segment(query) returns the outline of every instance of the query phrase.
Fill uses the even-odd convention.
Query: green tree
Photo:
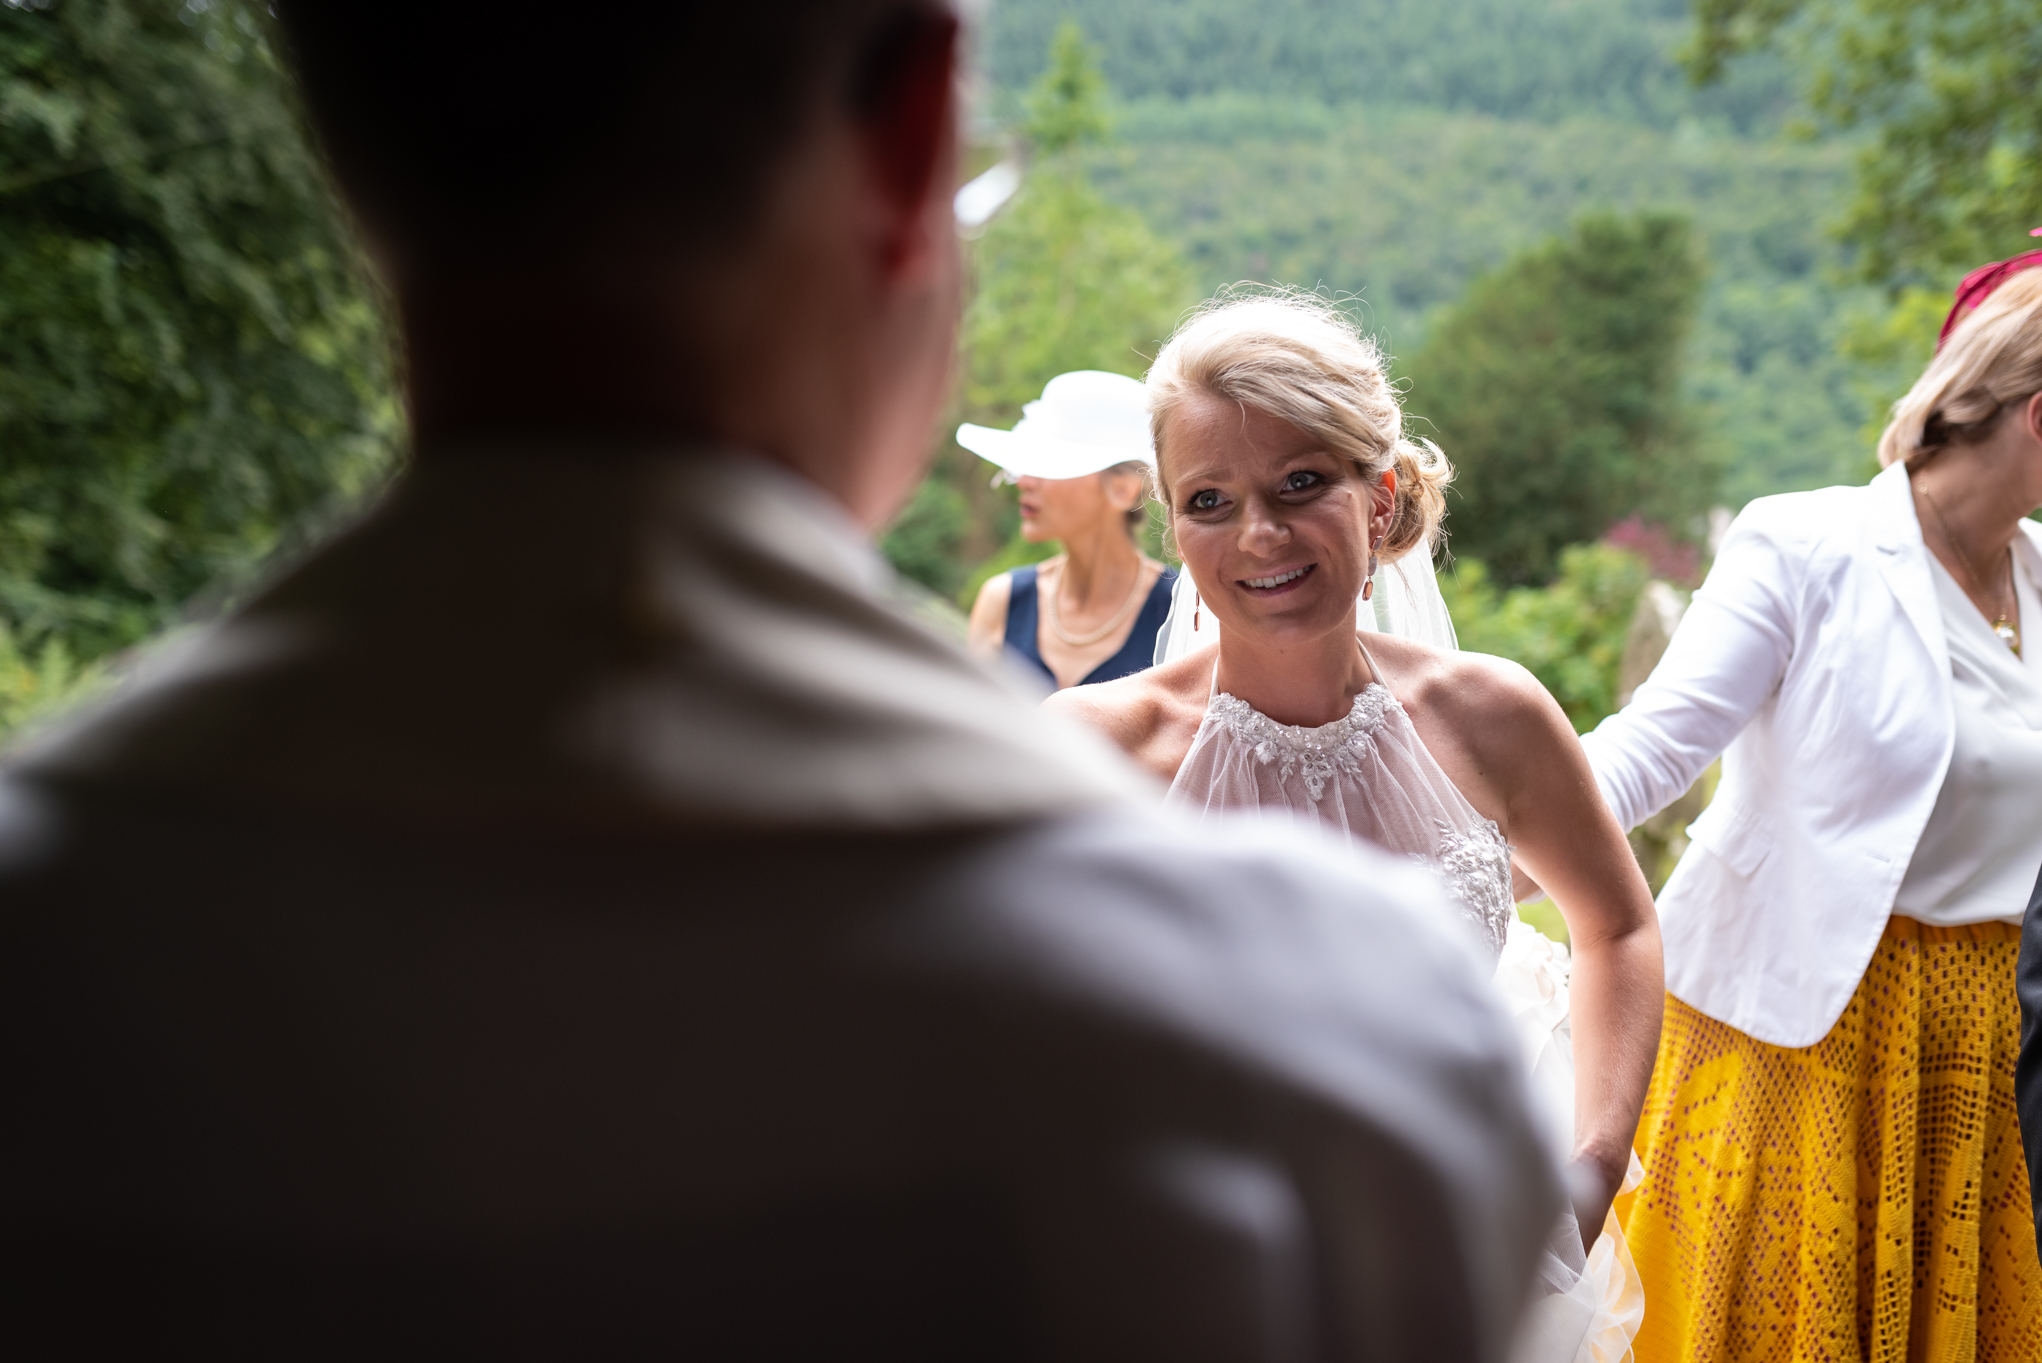
[[[971,528],[972,508],[949,470],[940,467],[925,478],[881,539],[881,549],[897,571],[946,598],[956,593],[965,573],[959,552]]]
[[[1053,156],[1083,145],[1104,142],[1111,128],[1106,106],[1107,84],[1094,53],[1076,22],[1067,20],[1059,25],[1051,41],[1048,66],[1026,97],[1026,136],[1038,154]]]
[[[1442,591],[1463,649],[1509,658],[1525,666],[1555,696],[1578,732],[1586,732],[1615,710],[1618,672],[1632,618],[1650,573],[1643,559],[1609,545],[1572,545],[1560,554],[1560,572],[1549,585],[1501,590],[1480,561],[1462,560],[1441,576]]]
[[[156,627],[198,589],[255,561],[308,512],[367,485],[387,464],[397,419],[382,324],[289,100],[256,7],[233,0],[9,0],[0,10],[0,618],[15,649],[36,651],[53,638],[82,661],[131,642]]]
[[[1840,338],[1839,352],[1851,363],[1868,418],[1860,432],[1860,452],[1855,482],[1868,480],[1878,472],[1876,445],[1888,421],[1892,405],[1905,395],[1933,357],[1938,335],[1952,298],[1947,290],[1905,285],[1883,301],[1883,306],[1856,315]]]
[[[991,225],[978,247],[976,290],[965,319],[964,342],[968,357],[965,402],[973,420],[1011,422],[1052,376],[1075,369],[1099,369],[1139,376],[1192,296],[1193,283],[1178,247],[1155,233],[1136,210],[1110,202],[1095,189],[1079,152],[1107,138],[1106,83],[1076,24],[1066,22],[1056,31],[1048,66],[1026,98],[1028,116],[1020,131],[1036,155],[1031,171],[1012,208]]]
[[[1106,137],[1106,88],[1093,54],[1073,24],[1057,32],[1047,68],[1029,95],[1022,134],[1036,156],[1014,204],[992,223],[974,248],[975,286],[963,326],[962,419],[1010,427],[1049,379],[1062,372],[1095,368],[1139,377],[1193,295],[1192,276],[1176,246],[1153,231],[1138,212],[1102,197],[1091,181],[1080,152]],[[988,490],[992,466],[950,445],[929,479],[881,542],[896,568],[946,595],[975,588],[970,565],[1012,539],[1015,524],[1010,500]],[[1009,542],[1002,563],[1023,554]]]
[[[2042,0],[1696,0],[1696,26],[1686,55],[1691,73],[1702,82],[1721,80],[1738,55],[1775,46],[1792,52],[1808,76],[1811,103],[1819,116],[1838,128],[1871,134],[1859,161],[1856,196],[1841,225],[1844,238],[1861,250],[1857,268],[1868,280],[1893,285],[1933,283],[1947,287],[1949,274],[2032,245],[2026,234],[2042,217]]]
[[[981,243],[977,287],[964,324],[967,359],[965,401],[975,419],[1008,423],[1058,373],[1081,369],[1106,370],[1140,377],[1194,294],[1189,272],[1175,246],[1157,235],[1134,210],[1111,203],[1099,194],[1076,163],[1038,165],[1011,211],[994,223]]]
[[[1708,507],[1715,493],[1716,469],[1702,454],[1681,395],[1681,363],[1704,279],[1685,218],[1648,212],[1628,219],[1599,213],[1582,217],[1570,234],[1524,252],[1475,281],[1436,324],[1409,366],[1408,410],[1429,421],[1458,474],[1448,525],[1454,551],[1478,558],[1507,586],[1543,581],[1555,571],[1564,546],[1598,538],[1610,525],[1634,513],[1682,529]]]
[[[1116,133],[1131,145],[1087,157],[1100,191],[1171,227],[1207,290],[1241,279],[1297,284],[1355,298],[1366,323],[1402,357],[1415,353],[1428,328],[1479,272],[1560,232],[1591,209],[1675,209],[1689,215],[1709,273],[1683,375],[1707,439],[1726,455],[1721,495],[1734,508],[1752,497],[1855,479],[1866,452],[1860,433],[1869,416],[1856,365],[1839,354],[1838,341],[1852,314],[1874,309],[1881,291],[1839,279],[1846,252],[1824,229],[1850,192],[1854,151],[1837,141],[1759,141],[1712,132],[1672,134],[1642,126],[1576,119],[1554,126],[1465,115],[1317,107],[1320,123],[1276,121],[1309,105],[1219,98],[1125,105],[1116,113]]]

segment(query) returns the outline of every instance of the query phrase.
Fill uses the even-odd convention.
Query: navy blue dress
[[[1078,685],[1109,681],[1146,669],[1153,664],[1156,639],[1169,611],[1177,571],[1166,568],[1152,587],[1122,648],[1081,679]],[[1013,570],[1009,575],[1011,586],[1004,638],[1009,654],[1036,670],[1053,686],[1058,685],[1056,676],[1041,657],[1038,645],[1039,602],[1037,566],[1031,565]]]

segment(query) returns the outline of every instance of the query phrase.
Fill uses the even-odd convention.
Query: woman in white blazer
[[[1721,754],[1723,781],[1659,900],[1669,994],[1655,1073],[1637,1140],[1647,1179],[1619,1210],[1647,1292],[1638,1359],[2042,1359],[2042,1282],[2012,1091],[2020,1021],[2013,983],[2020,917],[2042,861],[2042,527],[2021,519],[2042,504],[2042,269],[2014,274],[1956,326],[1881,438],[1882,473],[1869,484],[1759,499],[1738,516],[1661,663],[1628,706],[1584,739],[1602,792],[1627,828],[1672,802]],[[2017,652],[2024,625],[2037,642]]]

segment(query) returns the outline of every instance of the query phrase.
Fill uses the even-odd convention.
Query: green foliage
[[[1851,181],[1849,149],[1830,143],[1764,142],[1582,119],[1551,126],[1472,115],[1341,107],[1268,97],[1214,96],[1130,105],[1117,126],[1134,144],[1089,155],[1096,184],[1180,238],[1205,291],[1239,279],[1298,284],[1352,297],[1363,324],[1407,355],[1473,278],[1512,252],[1532,247],[1598,206],[1629,212],[1669,208],[1689,215],[1711,270],[1686,358],[1684,382],[1710,449],[1726,466],[1722,495],[1734,507],[1756,496],[1857,478],[1866,452],[1861,433],[1870,413],[1857,364],[1838,353],[1851,316],[1881,306],[1877,289],[1833,282],[1842,258],[1822,228]]]
[[[363,487],[387,464],[396,416],[381,324],[289,103],[255,8],[238,0],[196,0],[181,7],[144,0],[75,0],[29,5],[12,1],[0,9],[0,617],[23,649],[62,639],[72,656],[91,657],[136,640],[203,585],[252,562],[306,512]]]
[[[971,510],[963,494],[951,481],[939,476],[930,476],[920,484],[910,502],[881,538],[880,548],[896,570],[945,597],[954,596],[964,573],[959,551],[969,527]]]
[[[1794,55],[1808,76],[1810,101],[1818,114],[1836,128],[1869,132],[1873,138],[1859,159],[1856,195],[1843,222],[1844,237],[1860,249],[1858,268],[1864,278],[1884,283],[1944,282],[1945,276],[2033,245],[2025,234],[2042,223],[2042,46],[2042,0],[1697,0],[1695,29],[1686,55],[1691,70],[1700,81],[1720,80],[1738,55],[1780,46]]]
[[[1677,527],[1700,515],[1715,495],[1713,472],[1700,457],[1680,391],[1680,364],[1703,280],[1685,219],[1661,214],[1584,216],[1571,234],[1525,252],[1479,278],[1435,326],[1411,364],[1407,409],[1428,419],[1458,472],[1450,526],[1455,549],[1483,560],[1500,579],[1513,585],[1542,580],[1554,571],[1564,546],[1598,538],[1611,524],[1633,513]]]
[[[1039,164],[1013,207],[990,227],[979,245],[977,288],[963,326],[967,359],[965,399],[974,420],[1009,425],[1052,376],[1072,370],[1095,369],[1140,376],[1194,294],[1190,274],[1174,246],[1153,232],[1137,211],[1104,199],[1077,164]]]
[[[1840,348],[1854,314],[1877,306],[1868,289],[1842,293],[1821,279],[1720,278],[1718,268],[1705,291],[1687,361],[1687,382],[1709,462],[1722,464],[1721,500],[1731,508],[1772,493],[1859,481],[1869,450],[1863,430],[1877,404],[1859,365]]]
[[[973,420],[1009,425],[1052,376],[1073,370],[1097,369],[1139,376],[1193,294],[1190,272],[1174,245],[1155,234],[1138,211],[1106,200],[1094,187],[1085,164],[1074,153],[1079,144],[1104,137],[1106,88],[1092,52],[1073,23],[1058,29],[1048,66],[1029,94],[1027,134],[1042,153],[1013,206],[992,224],[978,246],[976,290],[965,319],[964,341],[968,359],[965,400]]]
[[[79,667],[61,637],[48,637],[32,655],[22,651],[4,622],[0,622],[0,745],[93,690],[103,678],[98,667]]]
[[[1867,479],[1877,472],[1876,445],[1888,419],[1892,405],[1908,391],[1933,357],[1937,338],[1951,301],[1944,290],[1905,286],[1884,307],[1856,314],[1842,339],[1843,352],[1858,365],[1858,380],[1869,415],[1864,431],[1865,452],[1860,472]]]
[[[1543,4],[1512,0],[1256,0],[1003,0],[992,9],[987,37],[988,64],[998,84],[1012,91],[1027,83],[1057,24],[1076,17],[1101,44],[1113,85],[1132,96],[1180,99],[1223,91],[1468,111],[1544,121],[1589,113],[1662,127],[1696,117],[1748,126],[1777,120],[1788,103],[1788,86],[1777,63],[1741,68],[1725,86],[1696,93],[1669,55],[1684,25],[1682,0],[1577,0]]]
[[[1106,84],[1095,53],[1089,48],[1076,21],[1065,20],[1057,30],[1050,47],[1049,64],[1026,100],[1027,115],[1025,132],[1038,153],[1052,156],[1080,145],[1105,141],[1110,126],[1105,104]]]
[[[1105,88],[1093,55],[1075,28],[1067,25],[1056,38],[1050,66],[1029,96],[1031,141],[1042,151],[1014,203],[990,225],[975,247],[975,289],[964,319],[963,420],[1009,428],[1052,376],[1092,368],[1139,377],[1194,295],[1193,278],[1177,247],[1154,232],[1137,210],[1110,201],[1095,188],[1078,149],[1085,138],[1103,134]],[[1009,494],[987,491],[994,467],[955,449],[948,451],[882,543],[897,569],[948,596],[967,583],[963,564],[982,560],[1010,542],[1016,524]]]
[[[1500,590],[1482,562],[1463,558],[1441,577],[1441,585],[1462,649],[1514,659],[1531,671],[1559,702],[1578,732],[1586,732],[1616,709],[1617,674],[1631,620],[1649,576],[1644,561],[1625,551],[1599,544],[1571,546],[1561,553],[1559,574],[1547,587]]]

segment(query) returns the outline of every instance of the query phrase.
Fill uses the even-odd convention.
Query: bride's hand
[[[1595,1241],[1602,1232],[1616,1192],[1621,1185],[1621,1177],[1613,1178],[1596,1157],[1585,1153],[1576,1156],[1566,1167],[1566,1182],[1585,1252],[1592,1250]]]

